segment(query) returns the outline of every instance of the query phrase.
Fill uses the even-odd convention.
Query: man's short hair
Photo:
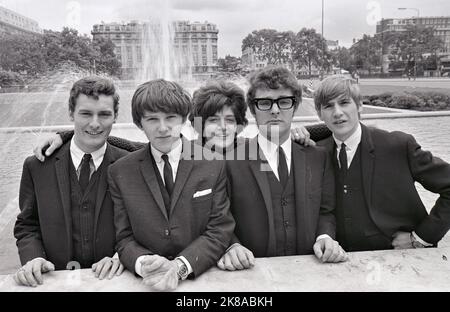
[[[268,66],[257,71],[250,76],[249,81],[250,86],[247,92],[247,102],[250,109],[253,114],[255,113],[255,105],[253,101],[257,90],[266,89],[276,89],[285,88],[291,90],[296,99],[294,109],[298,109],[297,108],[301,102],[302,94],[302,90],[301,86],[292,72],[291,72],[286,68],[282,66]]]
[[[315,108],[317,112],[320,112],[322,106],[326,105],[331,100],[344,94],[350,98],[356,103],[357,107],[360,107],[362,104],[362,100],[360,90],[355,80],[351,78],[346,77],[342,75],[334,75],[324,79],[314,93],[314,98]]]
[[[139,85],[132,98],[131,106],[133,121],[138,127],[141,127],[141,120],[146,111],[153,112],[162,112],[168,114],[172,113],[181,115],[185,121],[192,109],[191,97],[188,92],[175,82],[167,81],[163,79],[155,79]]]
[[[213,116],[227,106],[230,107],[233,112],[235,118],[238,125],[245,126],[249,123],[246,117],[247,105],[245,99],[244,91],[234,83],[225,81],[211,81],[194,92],[193,97],[193,111],[189,118],[192,123],[195,117],[201,117],[202,123],[202,130],[204,129],[204,125],[207,118]]]
[[[114,112],[116,116],[118,112],[119,96],[116,91],[116,89],[112,81],[106,78],[101,77],[97,76],[90,76],[81,79],[75,82],[72,87],[70,91],[69,104],[69,112],[72,113],[75,111],[76,101],[79,95],[83,94],[96,100],[98,100],[100,95],[111,96],[113,97],[114,107]]]

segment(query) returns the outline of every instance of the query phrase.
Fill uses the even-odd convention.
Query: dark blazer
[[[202,147],[197,145],[194,149],[194,144],[183,139],[183,156],[179,163],[170,208],[170,218],[168,218],[157,177],[157,173],[152,164],[152,158],[149,144],[144,148],[130,154],[117,162],[109,168],[108,178],[115,207],[115,218],[117,245],[119,256],[122,262],[128,270],[135,273],[135,262],[139,256],[157,254],[172,259],[177,256],[184,256],[189,262],[192,267],[194,276],[197,276],[214,265],[228,246],[233,232],[235,223],[229,209],[229,202],[226,191],[226,184],[225,165],[223,161],[194,160],[194,150],[201,151]],[[193,197],[196,192],[211,189],[211,193],[197,197]],[[203,158],[199,155],[195,159]]]
[[[397,231],[416,232],[420,238],[431,244],[436,244],[446,233],[450,227],[450,165],[438,158],[433,156],[430,152],[422,150],[420,146],[411,135],[400,132],[389,132],[374,128],[369,128],[362,124],[362,136],[360,145],[363,188],[366,202],[371,218],[383,233],[390,237]],[[429,215],[428,214],[415,188],[414,182],[418,182],[426,189],[434,193],[439,193],[440,197],[436,202]],[[335,143],[332,137],[318,143],[325,146],[331,155],[335,154]]]
[[[14,234],[16,238],[20,258],[22,265],[37,257],[42,257],[53,263],[56,269],[66,269],[68,262],[72,261],[73,246],[72,241],[71,194],[69,175],[70,155],[70,142],[67,142],[55,153],[42,163],[33,156],[27,158],[24,163],[20,187],[19,201],[20,211],[14,229]],[[115,249],[115,235],[113,219],[113,203],[108,190],[106,169],[100,177],[96,200],[94,228],[94,255],[96,262],[107,256],[113,256]],[[107,166],[128,153],[108,144],[103,161]]]
[[[236,221],[235,237],[232,242],[239,242],[244,246],[252,251],[256,257],[268,257],[276,255],[276,240],[270,186],[266,172],[261,170],[261,166],[264,162],[263,155],[257,144],[257,137],[247,141],[239,147],[245,146],[245,160],[227,160],[228,192],[230,199],[232,213]],[[335,218],[333,213],[335,201],[333,172],[330,161],[325,151],[314,147],[304,147],[297,144],[292,144],[292,158],[291,175],[294,175],[297,236],[297,254],[311,254],[317,235],[327,234],[333,238],[335,237]]]

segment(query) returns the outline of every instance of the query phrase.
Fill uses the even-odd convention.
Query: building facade
[[[395,32],[404,31],[408,25],[417,25],[423,27],[433,27],[435,36],[441,39],[444,44],[444,48],[437,52],[437,56],[441,57],[441,64],[442,64],[438,70],[425,70],[424,75],[427,76],[439,76],[444,72],[450,71],[450,67],[448,67],[446,60],[450,58],[450,16],[441,16],[439,17],[418,17],[390,19],[382,19],[376,26],[376,34],[384,34],[390,32]],[[383,71],[388,73],[389,61],[387,55],[388,51],[384,51],[383,60]]]
[[[263,59],[262,59],[254,52],[252,48],[248,47],[242,51],[242,54],[241,59],[242,65],[245,71],[252,71],[257,70],[261,68],[263,68],[267,65],[267,61]]]
[[[25,34],[38,35],[43,33],[39,26],[37,22],[29,18],[15,12],[6,8],[0,6],[0,34]]]
[[[416,25],[424,27],[433,27],[435,36],[439,37],[444,43],[444,47],[442,51],[439,52],[446,55],[450,54],[450,16],[445,17],[444,16],[440,17],[414,17],[410,18],[388,19],[383,19],[377,23],[376,28],[376,34],[387,32],[398,31],[404,31],[407,25]]]
[[[133,21],[128,23],[105,23],[93,25],[92,33],[94,41],[101,37],[111,39],[116,47],[115,53],[122,64],[122,76],[126,79],[155,78],[159,77],[166,78],[164,72],[169,68],[173,78],[179,78],[187,75],[200,76],[209,76],[217,71],[218,49],[218,30],[215,24],[207,22],[202,23],[198,22],[180,21],[173,22],[169,27],[169,31],[163,31],[162,25]]]

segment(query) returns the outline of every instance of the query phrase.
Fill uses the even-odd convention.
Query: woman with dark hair
[[[224,153],[233,149],[237,144],[237,136],[248,123],[246,116],[247,106],[243,90],[233,83],[225,81],[211,81],[194,92],[193,97],[193,111],[189,118],[194,128],[201,138],[203,145],[215,151]]]

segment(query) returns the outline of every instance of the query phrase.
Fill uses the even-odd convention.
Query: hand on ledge
[[[232,271],[237,270],[248,269],[254,266],[255,262],[255,259],[253,254],[250,250],[239,244],[234,244],[219,260],[217,263],[218,267],[223,270],[228,270]]]
[[[157,255],[148,255],[142,262],[142,269],[143,283],[148,286],[154,291],[172,291],[176,289],[178,285],[179,280],[177,272],[178,272],[178,266],[175,259],[171,261],[164,257]]]
[[[317,258],[323,262],[329,262],[334,263],[346,261],[348,260],[346,253],[343,249],[338,242],[329,237],[325,237],[320,239],[314,244],[313,249],[315,254]]]
[[[117,276],[121,275],[124,270],[124,266],[123,265],[118,258],[104,257],[103,259],[92,265],[92,270],[95,274],[95,276],[101,280],[106,277],[107,273],[108,275],[108,279],[112,279],[115,275]]]
[[[44,273],[55,270],[54,264],[42,258],[36,258],[29,261],[22,267],[17,271],[13,277],[16,283],[19,285],[35,287],[43,284],[43,280],[42,273]]]

